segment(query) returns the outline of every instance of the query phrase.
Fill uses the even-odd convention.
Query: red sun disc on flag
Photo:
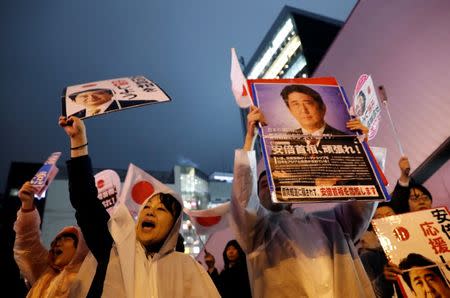
[[[101,179],[97,181],[97,188],[99,189],[103,188],[104,184],[105,183],[103,179]]]
[[[152,184],[150,182],[146,181],[141,181],[139,182],[138,182],[132,187],[131,196],[134,202],[140,205],[141,204],[149,197],[154,193],[154,188]]]
[[[209,217],[196,217],[196,220],[198,223],[199,224],[206,227],[212,226],[220,222],[221,218],[221,216],[213,216]]]

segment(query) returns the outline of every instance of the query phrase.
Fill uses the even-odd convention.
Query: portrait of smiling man
[[[92,116],[119,109],[118,103],[113,99],[113,91],[109,89],[98,88],[94,89],[90,89],[70,94],[68,97],[76,104],[85,108],[72,115],[81,118]]]
[[[305,85],[288,85],[282,89],[281,94],[280,94],[291,114],[300,126],[301,127],[294,132],[302,134],[317,136],[325,134],[334,135],[345,135],[347,134],[331,126],[325,122],[326,106],[320,94],[311,88]]]

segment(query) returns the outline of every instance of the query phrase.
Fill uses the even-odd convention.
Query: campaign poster
[[[95,175],[95,182],[98,193],[98,198],[102,203],[106,210],[110,213],[112,212],[113,208],[117,203],[120,192],[121,187],[121,183],[119,175],[113,170],[108,169],[100,172]]]
[[[372,225],[377,236],[389,261],[398,266],[403,271],[398,280],[404,294],[408,297],[450,297],[450,214],[447,208],[443,207],[430,209],[386,217],[372,220]]]
[[[360,75],[360,77],[355,88],[352,108],[355,116],[359,117],[361,121],[365,126],[369,128],[368,139],[371,140],[375,137],[378,130],[379,124],[381,117],[381,107],[379,103],[373,82],[372,77],[366,74]]]
[[[342,89],[334,78],[313,78],[309,79],[250,80],[254,102],[264,114],[268,125],[260,128],[262,151],[268,175],[268,179],[273,201],[277,203],[318,202],[357,200],[386,200],[387,192],[374,165],[366,143],[362,141],[358,134],[347,129],[345,124],[350,118],[348,111],[348,104]]]
[[[157,84],[143,76],[134,76],[94,82],[77,85],[69,86],[63,90],[62,99],[62,112],[64,116],[75,116],[82,119],[130,108],[151,104],[170,101],[170,98]]]
[[[31,180],[31,184],[36,190],[35,198],[40,199],[45,196],[45,193],[47,189],[56,176],[59,171],[56,165],[57,161],[61,155],[61,152],[54,152],[47,159],[42,166]]]

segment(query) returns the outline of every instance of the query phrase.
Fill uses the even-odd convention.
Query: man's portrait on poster
[[[67,96],[74,104],[83,108],[74,113],[70,114],[70,116],[75,116],[81,118],[89,117],[126,108],[145,104],[159,102],[156,100],[135,100],[124,98],[116,99],[121,94],[117,95],[112,89],[104,88],[95,88],[72,93]]]
[[[358,116],[363,116],[365,112],[366,108],[366,96],[364,92],[362,91],[361,90],[358,94],[357,98],[356,96],[355,109],[355,114]]]
[[[283,84],[278,84],[270,83],[257,83],[253,85],[258,105],[267,120],[267,125],[262,127],[265,154],[270,172],[270,179],[273,183],[277,201],[290,200],[290,198],[300,197],[304,200],[320,200],[325,197],[338,199],[356,196],[370,198],[378,196],[379,191],[375,186],[374,175],[370,170],[369,162],[358,134],[365,133],[366,129],[359,120],[351,118],[348,109],[348,105],[342,90],[339,85]],[[330,189],[333,193],[328,192],[328,186],[338,186]],[[354,174],[355,170],[359,173],[357,178]]]
[[[410,253],[406,258],[402,259],[398,267],[403,271],[402,276],[408,287],[415,295],[417,297],[450,297],[450,288],[448,282],[436,263],[417,253]]]
[[[323,135],[334,136],[355,135],[346,126],[346,122],[350,119],[345,102],[339,90],[334,86],[321,85],[313,86],[302,84],[278,84],[262,83],[254,85],[257,96],[257,104],[264,113],[265,117],[269,120],[269,124],[263,128],[264,133],[283,132],[295,133],[301,135],[311,135],[316,136]]]
[[[90,89],[73,93],[68,96],[73,102],[80,106],[85,108],[72,115],[80,118],[85,117],[96,115],[105,112],[115,110],[119,108],[117,102],[112,99],[114,95],[112,89],[100,88],[96,88],[94,89]]]

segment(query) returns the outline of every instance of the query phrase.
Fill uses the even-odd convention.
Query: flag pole
[[[378,87],[382,102],[384,105],[386,109],[391,126],[394,133],[394,137],[395,139],[400,152],[401,156],[405,156],[403,148],[399,138],[397,130],[395,126],[392,118],[390,112],[388,104],[387,95],[385,89],[383,85],[381,85]]]

